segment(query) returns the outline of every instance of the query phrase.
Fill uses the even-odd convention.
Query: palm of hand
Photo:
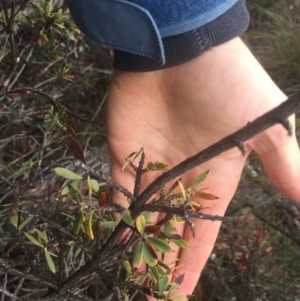
[[[112,159],[112,175],[115,181],[129,189],[133,189],[135,175],[129,171],[121,173],[120,171],[126,157],[132,152],[144,148],[146,155],[146,162],[160,160],[172,167],[227,135],[232,133],[280,103],[286,98],[273,83],[242,42],[237,38],[214,49],[183,65],[157,72],[142,73],[128,73],[116,72],[111,85],[108,110],[108,136]],[[300,188],[294,184],[299,177],[297,168],[291,166],[291,160],[299,157],[296,140],[287,137],[286,131],[278,125],[246,143],[247,155],[253,149],[259,153],[274,184],[284,192],[289,192],[291,197],[295,198]],[[243,156],[238,149],[233,149],[192,170],[182,178],[186,187],[203,171],[210,170],[209,176],[204,183],[205,187],[210,187],[209,191],[222,199],[211,201],[201,200],[205,213],[223,215],[236,188],[247,156]],[[191,294],[198,280],[201,271],[212,249],[220,224],[216,222],[199,220],[194,222],[196,227],[196,239],[193,238],[190,229],[184,225],[178,226],[178,232],[190,243],[190,248],[182,251],[177,250],[169,256],[170,261],[180,257],[175,277],[185,272],[185,280],[177,294]],[[146,173],[141,191],[157,176],[159,172]],[[285,174],[289,175],[290,182],[284,182],[279,176],[279,169],[283,179]],[[116,195],[116,200],[125,205],[120,195]],[[284,156],[288,149],[288,156]]]

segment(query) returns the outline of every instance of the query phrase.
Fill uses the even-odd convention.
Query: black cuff
[[[155,60],[145,57],[118,50],[115,50],[114,63],[114,68],[117,69],[129,72],[142,72],[159,70],[179,65],[192,59],[214,46],[219,45],[231,39],[240,35],[246,31],[249,25],[250,17],[244,0],[239,0],[236,4],[222,15],[211,22],[194,30],[181,34],[164,38],[163,39],[164,51],[165,49],[166,64],[161,65]]]

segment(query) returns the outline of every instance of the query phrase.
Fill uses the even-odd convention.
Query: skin
[[[112,176],[114,180],[132,191],[134,185],[135,175],[128,167],[125,172],[121,173],[125,158],[132,152],[144,147],[146,155],[146,162],[160,160],[172,167],[227,135],[232,133],[264,113],[275,107],[285,100],[286,96],[280,91],[245,45],[240,38],[235,38],[202,54],[196,58],[179,66],[160,71],[141,73],[130,73],[115,71],[110,87],[108,106],[108,141],[112,157]],[[219,196],[220,200],[199,200],[204,208],[203,212],[209,214],[223,215],[237,187],[246,158],[253,149],[258,154],[270,179],[279,191],[295,201],[300,201],[300,161],[298,146],[295,136],[289,137],[282,126],[276,125],[245,143],[247,153],[244,157],[237,148],[228,151],[185,174],[182,180],[186,188],[203,171],[210,170],[209,176],[198,188],[209,187],[209,192]],[[177,230],[190,245],[190,248],[180,251],[174,246],[175,252],[169,254],[168,261],[179,258],[173,278],[185,273],[184,281],[175,295],[192,294],[204,266],[213,248],[220,226],[219,222],[196,220],[195,224],[196,228],[196,239],[192,235],[190,229],[183,224],[178,225]],[[161,173],[152,171],[144,177],[140,192]],[[116,193],[113,199],[126,207],[127,202],[121,195]],[[289,119],[294,125],[294,116]],[[162,218],[157,215],[152,219]]]

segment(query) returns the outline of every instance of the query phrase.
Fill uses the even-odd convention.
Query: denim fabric
[[[148,57],[158,61],[161,65],[165,64],[165,59],[162,39],[156,24],[147,10],[127,1],[117,0],[67,0],[68,7],[76,24],[85,35],[107,47],[113,48]]]
[[[191,31],[177,35],[168,37],[162,39],[165,53],[166,63],[162,65],[152,59],[116,49],[114,53],[114,67],[117,69],[129,72],[145,72],[159,70],[180,65],[198,56],[205,51],[223,43],[231,39],[240,35],[246,31],[249,25],[250,19],[249,13],[245,4],[245,0],[238,0],[232,7],[220,16],[208,23]]]
[[[128,0],[67,0],[68,6],[76,24],[82,32],[99,43],[112,48],[147,57],[155,60],[163,66],[165,63],[165,53],[162,38],[186,32],[194,29],[206,24],[221,15],[233,6],[238,0]]]
[[[155,21],[160,31],[162,37],[166,37],[183,33],[195,29],[212,21],[225,12],[235,4],[238,0],[128,0],[129,2],[134,3],[148,10],[152,17]]]

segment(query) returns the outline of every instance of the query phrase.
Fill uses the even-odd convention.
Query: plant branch
[[[139,206],[135,206],[135,202],[128,208],[132,210],[132,218],[136,217],[139,211],[145,210],[145,203],[163,186],[168,182],[185,173],[193,168],[226,151],[237,146],[241,149],[243,143],[259,133],[274,125],[279,123],[284,125],[290,133],[287,118],[298,110],[300,103],[300,92],[299,92],[274,109],[268,112],[234,133],[226,137],[195,155],[187,159],[168,171],[164,173],[151,183],[140,195],[136,200]],[[117,242],[121,235],[128,226],[125,222],[121,220],[117,227],[99,251],[96,257],[87,263],[74,273],[59,286],[59,295],[68,291],[78,283],[79,278],[83,277],[96,269],[105,258],[107,254]],[[198,218],[223,221],[224,217],[206,215],[198,212],[190,211],[189,217],[194,218]],[[166,211],[170,209],[172,214],[175,212],[182,215],[182,209],[178,208],[169,208],[169,209],[158,206],[154,209],[157,211],[160,209],[167,213],[170,213]],[[151,203],[147,209],[148,211],[151,207]]]
[[[195,167],[211,159],[232,148],[237,147],[243,152],[243,143],[268,128],[278,123],[283,125],[287,130],[290,135],[291,133],[291,127],[287,118],[298,110],[300,105],[300,92],[297,93],[286,101],[277,107],[261,116],[252,122],[250,122],[245,126],[232,134],[227,136],[221,140],[193,156],[183,161],[170,170],[164,173],[155,180],[142,192],[138,198],[139,200],[139,204],[145,204],[149,198],[159,190],[161,186],[181,175],[189,171]]]

